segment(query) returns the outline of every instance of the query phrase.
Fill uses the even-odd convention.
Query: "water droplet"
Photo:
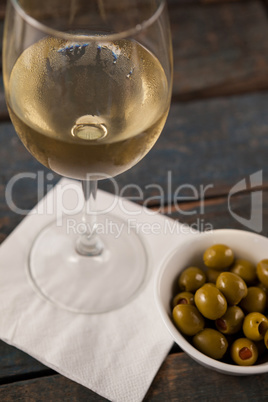
[[[76,60],[83,56],[85,53],[85,48],[90,44],[81,44],[83,45],[78,44],[74,44],[74,45],[67,46],[58,50],[58,53],[62,53],[64,56],[68,56],[70,60]]]
[[[118,57],[116,53],[112,51],[113,59],[113,64],[116,64]]]
[[[126,77],[129,78],[132,76],[134,69],[135,68],[132,68],[129,73],[128,73]]]

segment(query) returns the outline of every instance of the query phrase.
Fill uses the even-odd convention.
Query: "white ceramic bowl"
[[[204,366],[226,374],[237,375],[250,375],[268,372],[268,362],[247,367],[224,363],[206,356],[191,345],[178,330],[172,322],[171,315],[170,303],[174,294],[174,287],[180,272],[190,265],[198,265],[202,264],[202,256],[205,249],[214,244],[222,243],[230,246],[233,250],[236,257],[248,259],[257,264],[261,260],[268,257],[268,238],[249,232],[237,230],[225,229],[206,232],[190,236],[183,241],[166,259],[155,276],[155,297],[158,309],[163,320],[168,330],[178,345],[192,358]]]

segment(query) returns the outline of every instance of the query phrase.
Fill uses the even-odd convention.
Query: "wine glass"
[[[98,181],[108,177],[113,177],[129,169],[142,159],[155,143],[163,128],[169,111],[172,87],[172,46],[165,0],[48,0],[40,2],[29,0],[8,0],[4,32],[3,55],[3,71],[6,100],[10,116],[16,131],[24,145],[38,161],[60,175],[81,181],[86,205],[82,214],[75,214],[76,222],[84,222],[86,230],[80,236],[76,233],[67,233],[68,216],[60,223],[52,222],[42,230],[35,240],[29,255],[28,269],[32,283],[37,291],[49,301],[76,313],[104,313],[123,306],[136,296],[144,283],[148,270],[148,258],[146,248],[137,232],[129,228],[126,220],[108,214],[99,215],[95,205]],[[118,239],[109,231],[99,234],[97,229],[100,222],[107,228],[110,221],[122,229]]]

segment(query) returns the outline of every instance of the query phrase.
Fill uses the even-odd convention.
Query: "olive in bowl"
[[[188,336],[182,333],[175,324],[172,315],[172,302],[180,274],[186,267],[191,266],[199,267],[206,270],[203,260],[204,251],[213,245],[222,244],[228,245],[233,251],[235,258],[247,260],[252,262],[256,267],[259,261],[264,260],[268,258],[268,238],[256,234],[245,231],[225,229],[208,232],[194,234],[186,237],[164,261],[156,274],[155,281],[155,299],[161,317],[166,327],[176,343],[192,358],[199,363],[206,367],[226,374],[235,375],[253,375],[268,372],[268,358],[260,363],[257,360],[255,364],[248,366],[238,365],[230,359],[226,359],[218,360],[201,352],[198,343],[203,342],[203,338],[198,335],[193,335],[197,341],[195,346]],[[202,329],[199,334],[205,329]]]

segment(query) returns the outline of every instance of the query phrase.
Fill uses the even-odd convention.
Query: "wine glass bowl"
[[[168,110],[168,87],[159,62],[139,45],[130,45],[124,41],[109,43],[102,42],[74,45],[70,41],[66,42],[44,39],[23,52],[12,71],[9,83],[10,98],[7,102],[13,123],[23,143],[36,159],[60,175],[85,180],[88,174],[95,173],[114,176],[128,169],[139,161],[151,148],[161,132]],[[34,55],[39,63],[28,68],[28,60]],[[22,116],[30,116],[30,124],[25,122]],[[149,89],[152,82],[159,83]],[[131,52],[136,52],[135,57],[130,57]],[[151,94],[143,99],[146,92]],[[80,48],[74,56],[75,48]],[[144,64],[139,61],[146,58]]]
[[[138,163],[154,145],[164,126],[170,106],[172,74],[172,57],[170,33],[165,2],[160,0],[150,1],[130,0],[126,1],[110,0],[64,2],[60,0],[47,1],[42,4],[35,4],[28,0],[8,0],[4,35],[3,58],[3,72],[7,106],[15,129],[24,145],[39,162],[62,176],[82,180],[87,209],[95,202],[98,180],[118,175]],[[133,282],[133,289],[127,287],[119,304],[123,305],[138,290],[146,275],[147,255],[141,240],[132,234],[123,246],[123,236],[117,242],[100,239],[96,232],[96,218],[93,212],[76,217],[90,226],[87,232],[77,240],[70,238],[66,240],[66,229],[53,224],[42,233],[35,243],[30,259],[30,274],[35,285],[46,298],[73,311],[88,312],[105,311],[118,307],[115,290],[109,290],[110,298],[105,307],[97,308],[95,300],[92,308],[90,299],[97,298],[98,294],[107,292],[104,272],[118,269],[118,265],[125,265],[118,257],[125,246],[129,253],[127,259],[135,264],[121,276],[126,278],[140,271],[138,283]],[[86,295],[91,283],[99,290],[95,296],[84,296],[83,305],[73,307],[74,301],[61,299],[62,290],[60,284],[72,281],[79,293],[84,286]],[[57,262],[58,275],[60,279],[56,281],[56,273],[48,275],[47,265],[54,266],[54,258]],[[67,277],[73,266],[69,261],[78,261],[76,271],[77,279]],[[48,256],[48,244],[53,244],[53,259]],[[66,247],[72,248],[72,258],[66,256]],[[101,268],[99,284],[95,282]],[[109,259],[103,257],[109,250]],[[70,240],[76,247],[69,244]],[[86,280],[87,288],[83,284]]]

